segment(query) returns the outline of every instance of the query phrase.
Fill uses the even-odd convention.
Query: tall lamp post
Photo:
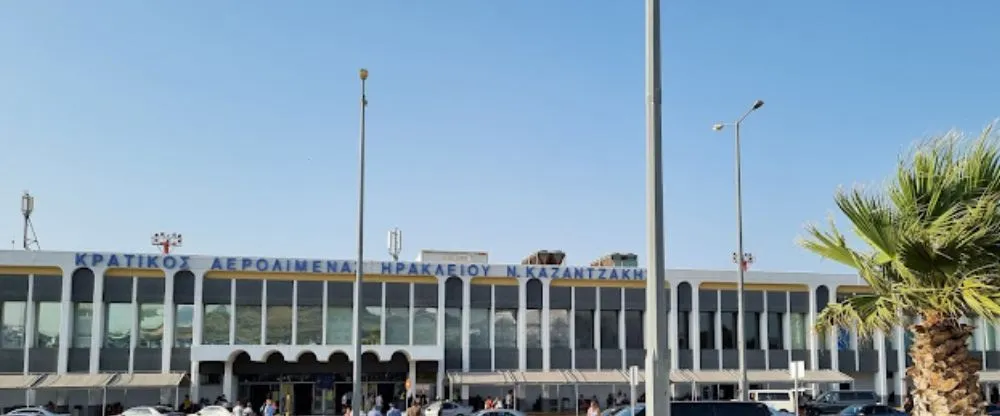
[[[363,333],[360,324],[360,310],[362,303],[362,290],[364,274],[363,268],[364,260],[363,256],[364,208],[365,160],[365,114],[367,103],[365,85],[368,75],[367,69],[360,69],[359,74],[361,85],[359,152],[358,224],[357,245],[356,278],[354,290],[354,304],[352,322],[354,333],[354,351],[351,405],[355,415],[362,414],[363,397],[361,389],[362,369],[361,362]]]
[[[713,126],[713,130],[720,131],[727,126],[733,126],[735,133],[735,171],[737,238],[737,248],[734,254],[734,261],[737,265],[738,274],[737,289],[737,342],[739,366],[738,389],[738,399],[743,401],[747,400],[747,381],[745,339],[745,325],[744,286],[746,266],[753,259],[744,252],[743,241],[742,187],[741,160],[741,144],[740,131],[742,122],[753,112],[764,106],[763,100],[756,100],[746,112],[733,123],[718,123]]]
[[[666,364],[668,351],[667,340],[667,322],[665,311],[660,313],[660,308],[666,308],[665,256],[664,227],[661,118],[660,0],[646,0],[646,71],[645,75],[646,101],[646,153],[647,255],[649,259],[646,281],[646,330],[648,342],[645,363],[646,415],[670,415],[670,387],[669,368]]]

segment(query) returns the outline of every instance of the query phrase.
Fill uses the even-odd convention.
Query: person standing
[[[232,410],[232,415],[235,416],[243,416],[243,407],[241,402],[240,401],[236,401],[234,406]]]
[[[395,403],[390,403],[389,408],[389,409],[386,414],[386,416],[402,416],[402,412],[396,407]]]
[[[597,401],[593,400],[592,402],[591,400],[590,406],[587,411],[587,416],[600,416],[601,412]]]

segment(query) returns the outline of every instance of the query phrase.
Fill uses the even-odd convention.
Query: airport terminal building
[[[538,252],[521,264],[490,264],[486,253],[426,251],[414,262],[366,261],[362,305],[352,304],[356,262],[343,260],[82,252],[0,251],[0,402],[78,404],[122,401],[129,405],[175,400],[173,388],[183,383],[182,397],[262,401],[264,396],[292,394],[297,414],[328,414],[339,410],[340,398],[351,389],[351,360],[361,359],[365,392],[376,392],[391,400],[405,394],[406,386],[432,397],[496,396],[514,388],[521,400],[570,400],[579,395],[603,398],[615,389],[628,391],[625,368],[644,363],[645,270],[637,267],[634,255],[611,255],[586,266],[563,266],[561,252]],[[869,290],[855,276],[749,271],[746,276],[746,354],[750,386],[790,386],[789,363],[802,360],[808,370],[802,380],[824,390],[846,388],[873,390],[890,400],[904,392],[905,349],[910,342],[902,329],[861,339],[850,328],[818,333],[811,328],[816,315],[826,303]],[[723,399],[733,397],[737,364],[735,271],[669,270],[668,345],[676,396]],[[980,325],[973,341],[986,369],[1000,369],[1000,350],[994,325]],[[353,357],[353,307],[359,306],[363,356]],[[983,371],[983,381],[997,381],[993,371]]]

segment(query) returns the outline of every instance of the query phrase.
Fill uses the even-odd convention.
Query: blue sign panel
[[[76,253],[75,258],[75,266],[80,267],[134,268],[162,269],[171,270],[186,270],[190,268],[189,264],[190,256],[154,255],[130,254],[115,254],[87,253]]]

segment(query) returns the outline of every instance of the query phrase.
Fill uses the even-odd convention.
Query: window
[[[490,348],[491,344],[491,322],[489,309],[470,309],[469,336],[469,343],[471,348]]]
[[[386,309],[386,327],[385,344],[390,345],[410,345],[410,327],[409,323],[410,317],[409,315],[410,311],[408,307],[392,307]]]
[[[744,334],[745,348],[750,349],[761,349],[760,334],[760,324],[761,316],[759,312],[745,312],[744,323]]]
[[[292,335],[293,307],[286,305],[267,306],[265,334],[265,341],[267,345],[288,345],[292,344]]]
[[[619,332],[620,328],[618,311],[612,310],[602,310],[600,313],[600,329],[601,349],[619,349]]]
[[[105,334],[103,346],[106,348],[120,348],[127,349],[130,347],[134,315],[131,303],[108,303],[105,307]]]
[[[54,348],[59,346],[59,328],[61,321],[61,308],[59,302],[39,302],[36,306],[35,323],[35,333],[34,346],[40,348]]]
[[[137,344],[138,348],[162,348],[164,321],[163,304],[143,304],[139,306],[139,338]]]
[[[554,310],[550,310],[549,317],[550,348],[570,348],[569,314],[570,310],[563,310],[558,309]]]
[[[73,348],[89,348],[91,343],[91,339],[93,312],[91,303],[77,303],[74,305],[73,318],[73,339],[71,343]]]
[[[322,319],[323,308],[320,306],[298,306],[297,321],[297,328],[296,341],[298,345],[317,345],[322,343],[322,328],[323,324]]]
[[[783,318],[784,314],[776,312],[768,312],[767,333],[768,349],[777,350],[784,349],[783,328]]]
[[[985,350],[990,351],[998,351],[997,335],[996,326],[990,323],[986,323],[985,328]],[[895,343],[895,335],[892,338]]]
[[[0,348],[8,349],[13,348],[23,348],[25,341],[25,334],[26,302],[20,301],[7,301],[2,303],[2,309],[0,309],[0,319],[2,319],[2,327],[0,327],[0,332],[2,336],[0,339]]]
[[[594,324],[595,314],[593,310],[576,310],[574,316],[574,329],[576,341],[576,349],[593,349],[595,345],[594,341]]]
[[[789,317],[791,349],[801,350],[808,349],[807,335],[808,333],[806,313],[791,313]],[[827,347],[821,342],[819,348],[821,350]]]
[[[625,312],[625,333],[626,349],[644,349],[644,312],[637,310],[629,310]]]
[[[353,343],[353,328],[352,324],[353,318],[353,309],[350,307],[329,307],[327,310],[327,325],[326,344],[333,345],[348,345]]]
[[[362,344],[367,345],[374,345],[382,343],[382,332],[381,328],[382,310],[382,306],[368,306],[360,309],[360,323],[362,334]]]
[[[690,349],[690,323],[689,312],[684,311],[680,311],[677,313],[678,343],[678,349]]]
[[[437,331],[438,319],[437,308],[432,307],[414,308],[413,329],[413,345],[437,345],[438,329]]]
[[[720,317],[721,317],[722,339],[722,349],[737,349],[737,336],[736,332],[737,328],[737,314],[734,312],[721,312]]]
[[[463,332],[462,319],[462,313],[460,308],[445,308],[445,347],[458,349],[462,347],[462,336]]]
[[[235,312],[235,344],[261,344],[261,339],[262,307],[257,305],[237,305]]]
[[[189,348],[193,341],[193,327],[194,305],[188,304],[179,304],[175,306],[175,315],[174,347],[181,348]],[[228,332],[226,338],[228,339]],[[228,327],[228,321],[226,326]]]
[[[227,345],[230,343],[231,307],[229,304],[206,304],[204,307],[204,315],[202,325],[202,344],[209,345]]]
[[[715,349],[715,325],[714,312],[700,312],[699,315],[700,345],[700,349],[707,350]]]
[[[836,330],[837,337],[836,341],[837,341],[836,349],[839,351],[852,350],[852,335],[851,331],[846,328],[841,328],[837,327]]]
[[[525,316],[526,324],[526,348],[542,348],[541,320],[541,310],[537,309],[528,309]]]
[[[494,316],[495,344],[495,348],[517,348],[517,310],[505,310],[497,309]]]

